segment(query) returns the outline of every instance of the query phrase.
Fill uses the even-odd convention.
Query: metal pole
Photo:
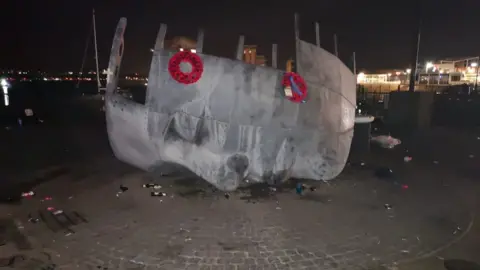
[[[356,69],[356,54],[357,53],[353,52],[353,73],[356,77],[357,74]]]
[[[243,59],[245,47],[244,49],[244,42],[245,38],[242,34],[240,37],[239,35],[239,39],[237,44],[236,59],[242,61]]]
[[[164,48],[164,42],[167,30],[167,25],[165,24],[161,24],[159,30],[159,31],[157,34],[156,42],[155,43],[154,50],[159,50]]]
[[[93,24],[93,20],[92,23],[90,26],[87,38],[85,47],[83,56],[82,61],[81,67],[79,73],[80,78],[84,77],[83,76],[83,72],[84,66],[86,59],[86,58],[88,51],[89,43],[90,45],[90,40],[92,32]],[[79,88],[80,80],[78,80],[76,86],[77,90]]]
[[[272,44],[272,66],[273,68],[277,68],[277,44]]]
[[[338,58],[338,49],[337,36],[338,35],[334,34],[334,48],[335,54]]]
[[[199,29],[197,37],[196,48],[196,52],[198,53],[202,53],[203,51],[204,36],[204,32],[203,29]]]
[[[296,72],[302,73],[301,72],[299,69],[298,71],[299,57],[299,49],[300,31],[300,26],[299,17],[298,13],[295,13],[294,16],[294,23],[295,41],[295,58],[294,62],[296,63],[297,67]]]
[[[97,90],[100,91],[101,86],[99,72],[99,64],[98,55],[97,40],[96,31],[95,14],[95,10],[93,10],[93,22],[94,40],[95,51],[96,67],[97,85],[99,89]]]
[[[415,80],[417,71],[418,63],[419,52],[420,48],[421,32],[421,21],[419,21],[419,23],[417,31],[417,38],[416,47],[413,55],[412,58],[413,61],[410,76],[409,89],[410,93],[415,91]]]
[[[300,28],[299,23],[299,16],[296,12],[294,15],[294,25],[295,37],[297,41],[299,38],[300,33],[299,28]]]
[[[320,46],[320,27],[318,22],[316,22],[315,25],[316,40],[316,44],[319,48]]]

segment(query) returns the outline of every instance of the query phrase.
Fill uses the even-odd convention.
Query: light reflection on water
[[[5,106],[9,106],[9,99],[8,90],[8,86],[2,86],[3,91],[4,95],[4,104]]]
[[[9,106],[9,96],[8,92],[9,84],[5,79],[2,79],[0,82],[1,85],[3,90],[4,104],[5,106]]]

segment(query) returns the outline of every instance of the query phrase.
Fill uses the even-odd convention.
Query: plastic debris
[[[43,199],[46,201],[51,201],[52,199],[53,198],[48,196]]]
[[[470,153],[469,158],[474,158],[475,157],[472,153],[471,155]]]
[[[156,192],[152,191],[151,194],[152,197],[163,197],[167,195],[166,193],[160,192]]]
[[[389,204],[384,204],[385,209],[390,210],[394,207],[393,206]]]
[[[40,219],[38,218],[33,218],[31,214],[28,214],[28,222],[35,224],[36,223],[40,222]]]
[[[432,162],[436,165],[440,163],[439,162],[435,160]]]
[[[31,197],[35,195],[35,192],[31,191],[27,192],[24,192],[20,195],[23,197]]]
[[[404,158],[404,162],[410,162],[412,159],[413,158],[409,156],[405,156]]]
[[[53,215],[58,215],[63,214],[63,210],[57,210],[53,212]]]
[[[402,187],[401,188],[404,190],[408,189],[410,187],[408,185],[404,184],[400,186]]]
[[[128,190],[128,187],[121,185],[120,186],[120,191],[116,193],[116,197],[119,197],[120,195]]]
[[[15,224],[18,229],[24,229],[24,228],[23,224],[19,221],[15,221]]]
[[[147,184],[144,184],[143,187],[146,188],[161,189],[162,187],[163,186],[156,184],[151,183]]]
[[[55,208],[53,207],[47,207],[47,210],[51,212],[51,211],[55,211]]]
[[[298,195],[302,195],[304,188],[304,187],[301,183],[297,183],[296,188],[295,187],[296,192]]]
[[[26,116],[28,117],[33,116],[33,110],[28,108],[24,110]]]
[[[375,136],[371,138],[371,142],[378,144],[380,147],[388,149],[392,149],[396,146],[402,143],[401,142],[401,141],[389,135],[388,136],[384,135],[378,135],[380,136]]]
[[[190,231],[190,230],[182,228],[181,227],[179,232],[183,234],[184,233],[189,233]]]
[[[316,187],[312,186],[310,187],[310,191],[313,191],[311,192],[316,191]]]

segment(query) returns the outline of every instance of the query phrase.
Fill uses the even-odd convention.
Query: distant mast
[[[353,57],[353,72],[355,76],[355,79],[357,75],[356,62],[356,52],[353,52],[352,59]]]
[[[97,44],[96,27],[95,14],[95,10],[93,10],[92,17],[92,24],[89,30],[89,32],[86,43],[82,60],[82,62],[79,74],[81,78],[82,77],[86,58],[88,52],[88,48],[90,43],[91,32],[93,28],[94,44],[95,53],[96,69],[97,89],[98,93],[102,89],[101,86],[100,76],[99,71],[98,50]],[[80,80],[79,79],[75,88],[79,88]]]
[[[98,92],[100,92],[101,84],[100,80],[99,67],[98,52],[97,41],[96,28],[95,11],[93,8],[93,24],[94,42],[95,52],[96,68],[96,72]]]
[[[421,27],[422,23],[420,19],[418,26],[416,36],[416,45],[412,55],[411,71],[410,74],[409,89],[410,93],[415,91],[415,87],[416,77],[418,66],[418,60],[420,48],[421,32]]]

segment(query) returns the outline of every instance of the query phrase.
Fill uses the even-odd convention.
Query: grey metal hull
[[[284,97],[281,83],[284,72],[276,69],[251,65],[240,61],[200,54],[204,67],[203,75],[198,82],[188,85],[180,84],[171,78],[167,68],[168,61],[175,52],[160,49],[154,51],[150,70],[146,104],[142,105],[126,99],[114,93],[118,79],[116,72],[109,73],[105,104],[109,139],[116,158],[145,170],[154,170],[167,162],[184,166],[221,190],[235,190],[246,178],[251,182],[280,182],[290,177],[320,180],[332,180],[343,170],[348,156],[353,133],[355,102],[355,78],[351,71],[337,58],[319,47],[299,40],[297,48],[297,72],[304,77],[308,87],[308,98],[306,103],[293,103]],[[114,39],[109,67],[110,71],[118,71],[121,59],[118,54],[127,20],[121,20]]]

